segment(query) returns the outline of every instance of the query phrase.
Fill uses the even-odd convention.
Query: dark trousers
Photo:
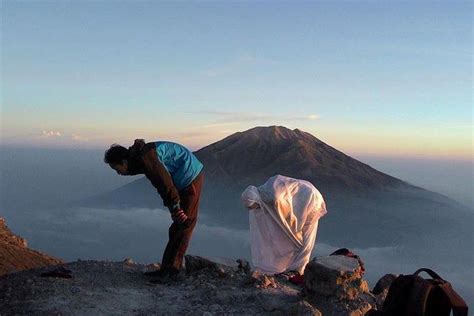
[[[190,223],[186,226],[173,222],[169,229],[169,240],[163,255],[162,264],[162,269],[177,270],[181,268],[183,259],[191,238],[197,220],[199,203],[201,191],[204,179],[202,171],[189,186],[179,192],[180,198],[180,205],[187,216]]]

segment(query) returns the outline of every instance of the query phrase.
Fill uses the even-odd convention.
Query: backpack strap
[[[413,275],[417,275],[422,272],[425,272],[433,278],[433,279],[442,281],[438,285],[442,290],[449,300],[453,311],[454,316],[468,316],[468,306],[459,294],[452,288],[451,284],[443,279],[436,273],[432,270],[427,268],[421,268],[416,271]]]
[[[467,316],[468,314],[468,307],[467,305],[460,295],[454,290],[449,282],[440,285],[440,287],[448,298],[452,307],[453,313],[454,316]]]
[[[440,277],[437,273],[430,269],[426,268],[419,268],[414,274],[414,275],[418,275],[419,273],[424,272],[431,276],[433,279],[442,280],[444,281],[444,279]]]
[[[391,316],[402,315],[405,311],[405,305],[408,300],[409,292],[413,282],[413,277],[409,275],[399,275],[390,285],[387,295],[383,303],[382,310],[382,314],[385,316]]]
[[[427,306],[428,298],[431,292],[435,285],[433,283],[426,280],[414,274],[413,279],[412,287],[410,293],[409,308],[407,311],[409,315],[418,316],[424,316]]]

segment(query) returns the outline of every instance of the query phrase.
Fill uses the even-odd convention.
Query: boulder
[[[361,294],[369,292],[368,283],[362,279],[362,270],[358,260],[350,257],[336,255],[316,258],[309,262],[305,269],[305,290],[309,293],[315,293],[324,296],[330,296],[339,299],[355,300]]]
[[[363,270],[358,260],[347,256],[334,255],[331,256],[315,258],[308,263],[305,269],[305,277],[304,290],[309,302],[326,316],[354,316],[363,315],[368,311],[376,306],[375,297],[369,292],[368,283],[362,278]]]

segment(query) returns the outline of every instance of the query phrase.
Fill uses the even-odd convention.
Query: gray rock
[[[305,271],[305,291],[307,298],[312,304],[317,309],[325,316],[354,316],[363,315],[369,310],[376,306],[376,299],[369,291],[367,282],[362,277],[363,271],[357,259],[344,256],[329,256],[314,259],[307,264]]]
[[[363,272],[357,259],[344,256],[328,256],[312,259],[307,265],[305,269],[305,291],[311,295],[312,293],[322,296],[333,297],[340,300],[345,299],[354,300],[361,294],[369,292],[368,283],[362,279]]]
[[[135,263],[132,258],[128,258],[124,259],[123,263],[126,265],[131,265],[135,264]]]

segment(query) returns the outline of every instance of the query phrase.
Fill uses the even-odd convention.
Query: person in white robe
[[[249,211],[250,236],[252,263],[256,271],[268,274],[276,274],[291,271],[297,271],[300,275],[304,274],[304,269],[310,258],[316,239],[319,219],[327,213],[324,199],[318,190],[308,181],[291,178],[280,175],[276,175],[268,179],[266,183],[258,187],[250,186],[245,189],[241,197],[242,202]]]

